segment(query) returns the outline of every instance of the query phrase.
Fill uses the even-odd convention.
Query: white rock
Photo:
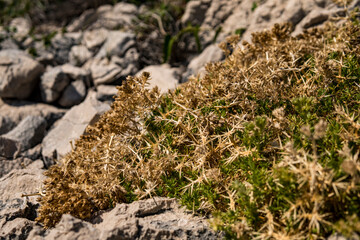
[[[179,76],[177,69],[171,68],[169,64],[165,64],[161,65],[154,65],[148,66],[139,71],[136,75],[140,77],[143,72],[149,72],[150,74],[150,79],[148,88],[150,89],[156,86],[158,87],[161,93],[166,93],[168,90],[175,89],[179,82],[180,77]]]
[[[72,82],[71,82],[65,89],[62,95],[58,101],[59,104],[64,107],[70,107],[78,104],[82,102],[84,99],[86,95],[86,87],[83,81],[81,80],[77,80]]]
[[[104,103],[99,102],[96,98],[95,93],[89,92],[87,97],[84,102],[71,108],[61,119],[57,122],[55,127],[51,129],[43,140],[42,145],[43,145],[42,154],[45,159],[45,165],[47,166],[51,165],[54,155],[59,159],[63,156],[71,151],[71,147],[70,142],[73,142],[79,138],[84,132],[87,126],[95,123],[99,119],[100,115],[109,110],[110,106]]]
[[[37,82],[38,78],[44,70],[43,66],[38,62],[34,60],[28,55],[25,52],[17,50],[4,50],[0,52],[0,97],[6,98],[10,98],[25,99],[30,95],[35,86]]]
[[[79,66],[83,65],[86,61],[92,57],[92,54],[85,46],[81,45],[77,45],[72,47],[70,52],[69,55],[69,63],[75,66]]]

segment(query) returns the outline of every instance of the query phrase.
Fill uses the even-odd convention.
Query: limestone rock
[[[89,49],[93,49],[97,47],[98,47],[104,43],[108,35],[108,33],[109,31],[104,28],[99,28],[101,29],[96,29],[84,32],[83,40],[82,40],[84,45]]]
[[[60,222],[52,229],[45,231],[40,231],[39,227],[30,232],[29,238],[34,239],[46,239],[50,240],[55,239],[99,239],[103,240],[114,239],[206,239],[219,239],[222,235],[211,230],[206,220],[187,213],[184,209],[179,207],[178,203],[173,199],[155,197],[152,199],[137,201],[130,204],[117,204],[116,207],[108,211],[99,212],[96,217],[87,222],[82,220],[77,219],[67,214],[63,215]]]
[[[11,119],[11,121],[17,124],[28,116],[30,115],[35,116],[40,116],[45,118],[48,126],[49,127],[57,120],[65,114],[66,110],[57,108],[57,107],[46,104],[41,103],[37,103],[26,101],[13,100],[9,100],[5,102],[0,102],[0,112],[2,116],[5,116]]]
[[[191,61],[188,66],[187,71],[183,76],[184,80],[186,81],[189,76],[198,74],[201,70],[205,71],[204,67],[207,63],[219,61],[223,59],[224,58],[224,54],[222,50],[216,45],[210,45],[198,56],[191,60]]]
[[[135,46],[135,35],[131,33],[127,32],[115,31],[110,31],[104,44],[101,48],[96,56],[96,58],[101,58],[99,59],[106,57],[116,56],[123,57],[127,50],[134,46]]]
[[[41,82],[40,84],[41,94],[42,100],[49,103],[56,101],[60,96],[62,92],[66,87],[69,84],[70,80],[67,75],[62,71],[61,67],[55,67],[45,72],[41,78]]]
[[[205,14],[209,7],[212,1],[208,0],[196,0],[194,1],[190,1],[186,6],[185,11],[181,19],[182,24],[186,25],[187,24],[198,25],[200,26],[203,22],[205,18]]]
[[[97,16],[96,22],[92,23],[90,27],[91,28],[95,29],[103,27],[110,30],[124,28],[128,28],[132,23],[138,12],[136,5],[122,2],[119,2],[113,6],[109,5],[104,5],[98,8],[96,12]]]
[[[177,73],[177,69],[171,68],[169,64],[165,64],[161,65],[156,65],[148,66],[139,71],[136,75],[139,76],[144,72],[149,72],[151,77],[150,79],[148,88],[152,88],[156,86],[159,88],[160,92],[165,93],[169,90],[171,89],[175,89],[179,82],[180,77],[178,71]]]
[[[110,109],[109,105],[97,101],[95,97],[95,93],[88,93],[88,95],[84,102],[71,108],[64,116],[64,117],[57,122],[55,127],[51,129],[43,140],[42,144],[43,146],[42,154],[45,159],[45,165],[48,166],[52,164],[54,156],[60,158],[66,154],[71,151],[70,141],[73,141],[79,138],[84,132],[87,126],[95,123],[99,119],[100,115]]]
[[[296,27],[295,31],[292,34],[296,36],[297,35],[303,32],[304,29],[306,29],[317,26],[323,23],[331,17],[340,17],[345,15],[345,14],[344,10],[339,8],[330,10],[328,9],[324,9],[316,8],[307,15],[303,19]]]
[[[117,86],[107,85],[101,85],[96,88],[96,98],[100,101],[105,102],[103,101],[113,102],[114,99],[113,98],[117,93],[118,91],[116,87]]]
[[[70,78],[75,81],[77,80],[81,80],[85,83],[87,87],[90,87],[91,83],[91,75],[90,71],[83,68],[81,68],[74,66],[70,64],[65,64],[61,66],[62,71]]]
[[[86,95],[86,87],[83,81],[81,80],[78,80],[71,82],[71,84],[67,86],[62,94],[62,95],[58,101],[59,104],[64,107],[70,107],[78,104],[82,102]]]
[[[88,9],[81,14],[79,18],[75,19],[67,26],[67,30],[70,32],[72,32],[82,30],[87,28],[90,24],[94,23],[97,19],[97,15],[94,9]]]
[[[0,227],[0,239],[8,240],[13,239],[26,239],[28,236],[30,232],[34,227],[36,224],[35,222],[25,218],[16,218],[15,220],[9,221],[4,222],[3,226]]]
[[[79,44],[81,39],[81,35],[78,33],[68,33],[62,34],[58,33],[52,40],[51,38],[51,43],[49,49],[49,50],[54,56],[54,61],[58,64],[64,64],[68,62],[69,60],[69,54],[73,45]]]
[[[36,61],[30,58],[26,53],[19,50],[2,50],[0,53],[0,97],[6,98],[10,98],[25,99],[30,95],[35,86],[37,82],[38,78],[44,70],[42,65]]]
[[[19,47],[17,43],[11,38],[8,38],[0,42],[0,50],[11,49],[19,49]],[[1,35],[0,38],[1,40]]]
[[[92,53],[84,46],[80,45],[77,45],[72,47],[70,52],[69,55],[69,61],[72,65],[76,66],[80,66],[84,64],[86,61],[92,57]]]
[[[27,36],[31,29],[31,25],[32,25],[30,20],[22,17],[18,17],[11,20],[9,27],[15,30],[13,36],[16,39],[20,41]]]
[[[33,162],[32,160],[28,158],[23,158],[22,157],[12,160],[4,159],[0,159],[0,178],[13,170],[17,169],[21,169],[30,164]]]
[[[4,134],[8,132],[15,126],[15,122],[9,117],[4,115],[0,115],[0,135]]]
[[[122,70],[122,68],[108,59],[107,58],[101,59],[103,60],[97,59],[95,58],[86,63],[84,67],[90,71],[95,86],[102,84],[111,83],[113,82],[120,77]]]
[[[29,149],[37,144],[42,141],[45,133],[46,125],[46,121],[43,117],[37,116],[28,116],[19,123],[19,125],[9,132],[1,136],[0,137],[0,155],[9,158],[13,157],[17,153]]]
[[[15,201],[12,199],[18,199],[22,200],[21,203],[22,203],[27,199],[21,198],[22,194],[29,194],[38,192],[42,185],[43,181],[46,178],[43,174],[43,170],[38,168],[27,169],[17,169],[12,171],[1,178],[0,179],[0,200],[3,204],[8,201]],[[28,201],[33,204],[37,204],[37,196],[33,197],[29,197]],[[4,216],[1,213],[0,216]]]

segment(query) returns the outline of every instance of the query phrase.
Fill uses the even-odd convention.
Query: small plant
[[[253,13],[258,6],[258,3],[257,2],[253,2],[251,9],[251,10]]]

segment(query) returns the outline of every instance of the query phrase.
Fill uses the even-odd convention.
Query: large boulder
[[[96,94],[92,92],[89,92],[87,97],[84,102],[78,105],[71,108],[64,116],[64,117],[57,122],[55,127],[51,129],[43,140],[42,145],[43,146],[42,153],[46,166],[52,165],[54,158],[60,158],[71,151],[71,147],[70,142],[72,142],[79,138],[85,131],[86,127],[95,123],[103,113],[109,110],[110,106],[104,103],[99,102],[96,98]]]
[[[44,70],[43,66],[38,62],[34,60],[24,52],[19,50],[2,50],[0,53],[0,97],[6,98],[10,98],[25,99],[29,97],[33,90],[37,82],[39,77]]]

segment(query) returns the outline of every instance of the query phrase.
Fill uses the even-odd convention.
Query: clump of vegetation
[[[96,210],[112,208],[116,202],[128,202],[157,195],[178,198],[182,204],[197,213],[212,214],[211,224],[215,229],[224,231],[229,238],[253,239],[314,239],[327,237],[336,230],[348,235],[359,231],[360,185],[360,163],[359,159],[360,139],[360,84],[360,30],[357,21],[348,20],[342,24],[328,24],[324,28],[310,30],[295,38],[290,36],[292,28],[289,24],[275,25],[272,30],[260,32],[253,35],[252,43],[238,44],[238,36],[228,38],[228,42],[221,45],[227,55],[226,61],[207,65],[207,74],[202,78],[194,78],[173,91],[161,96],[157,89],[146,89],[149,74],[145,73],[140,77],[131,77],[121,86],[110,111],[103,115],[95,127],[89,127],[70,153],[47,171],[38,219],[46,227],[53,227],[60,219],[62,214],[68,213],[83,219],[89,218]],[[355,220],[351,225],[346,222]]]

